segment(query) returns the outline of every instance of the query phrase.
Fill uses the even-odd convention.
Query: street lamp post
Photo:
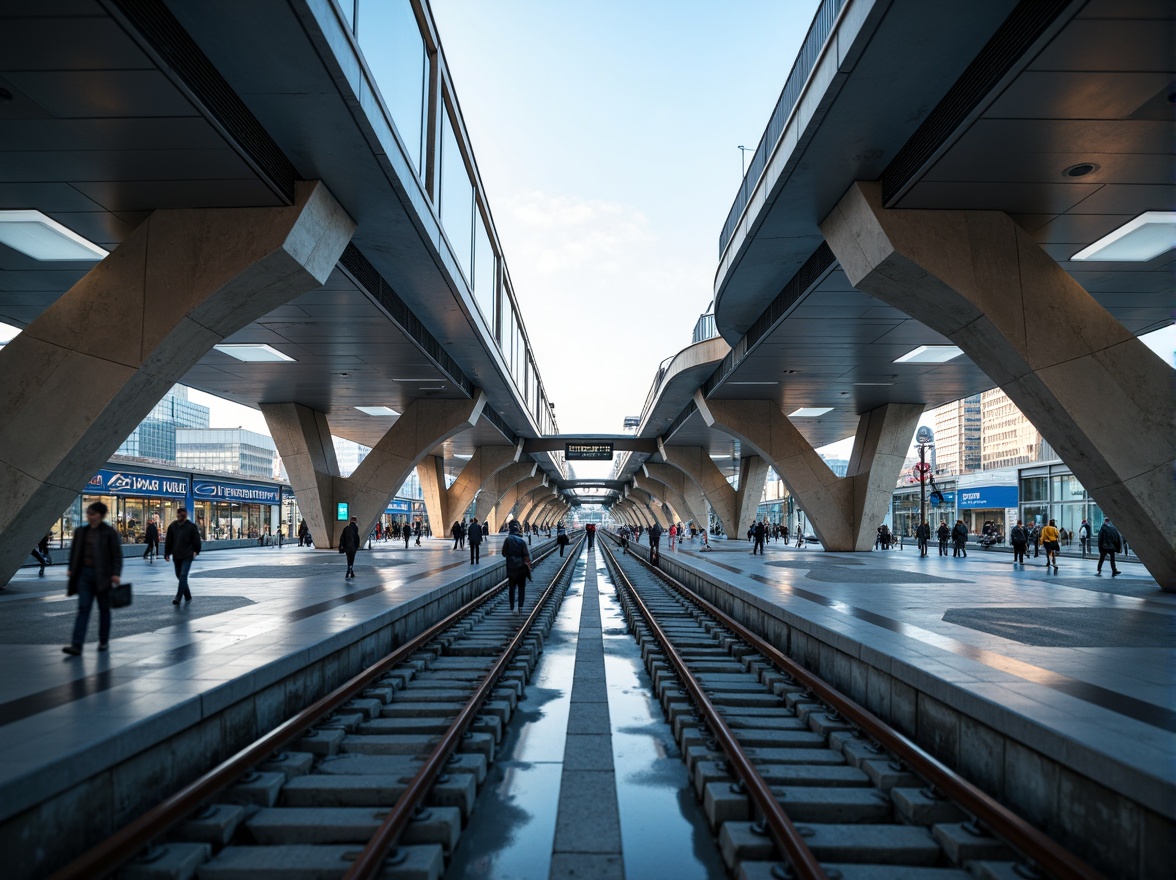
[[[916,435],[919,451],[919,472],[918,476],[920,485],[920,514],[918,528],[926,521],[926,504],[927,500],[926,489],[927,475],[929,468],[926,462],[926,449],[934,444],[934,433],[930,427],[924,425],[918,428]]]

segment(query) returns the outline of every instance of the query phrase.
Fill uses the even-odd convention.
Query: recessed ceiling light
[[[18,335],[22,332],[21,328],[2,322],[0,322],[0,344],[6,344],[12,341]]]
[[[1098,170],[1100,166],[1094,163],[1085,162],[1069,166],[1063,170],[1063,176],[1070,178],[1079,178],[1084,177]]]
[[[445,390],[444,384],[439,386],[423,386],[418,389],[424,391],[438,391]]]
[[[1072,256],[1073,261],[1105,261],[1146,262],[1176,246],[1176,212],[1160,211],[1149,211],[1141,214]]]
[[[834,407],[801,407],[789,414],[789,418],[811,418],[818,417],[832,411]]]
[[[890,382],[854,382],[854,386],[870,387],[875,386],[892,386],[896,383]]]
[[[355,409],[370,416],[396,416],[400,413],[387,406],[356,406]]]
[[[779,384],[777,381],[733,381],[728,384],[735,385],[744,385],[753,386],[757,385],[772,386]]]
[[[37,260],[44,261],[98,261],[109,255],[107,251],[36,210],[0,210],[0,242]]]
[[[896,359],[893,363],[943,363],[951,360],[961,355],[962,351],[958,346],[950,345],[922,345]]]
[[[296,360],[267,344],[246,343],[244,344],[215,344],[214,349],[244,362],[292,362]]]

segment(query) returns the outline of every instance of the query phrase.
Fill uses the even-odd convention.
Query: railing
[[[751,159],[739,191],[725,222],[720,237],[720,255],[725,251],[760,179],[767,166],[768,159],[780,138],[829,37],[846,0],[822,0],[806,35],[790,73],[765,130]]]
[[[706,313],[699,316],[692,334],[692,344],[696,344],[718,336],[717,327],[713,313]]]

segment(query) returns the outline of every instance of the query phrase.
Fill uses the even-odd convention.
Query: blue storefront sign
[[[281,490],[279,486],[270,486],[207,480],[198,478],[193,481],[193,497],[199,500],[217,500],[276,505],[281,504]]]
[[[1018,490],[1016,486],[982,486],[957,489],[958,509],[996,509],[1015,508],[1018,504]]]
[[[389,515],[409,515],[411,512],[411,502],[406,500],[393,500],[387,506],[385,513]]]
[[[185,497],[188,492],[189,481],[186,476],[142,473],[127,471],[118,471],[102,469],[92,478],[85,489],[86,494],[104,494],[155,497]]]

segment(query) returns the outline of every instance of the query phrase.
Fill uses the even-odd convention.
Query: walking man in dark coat
[[[144,533],[144,540],[146,547],[143,557],[153,562],[159,551],[159,534],[158,527],[153,517],[147,524]]]
[[[526,582],[530,576],[530,554],[528,544],[521,536],[522,526],[516,521],[512,521],[509,526],[509,534],[503,543],[502,554],[506,560],[506,571],[508,579],[508,597],[511,611],[521,611],[525,601],[525,592]]]
[[[192,598],[188,583],[188,578],[191,566],[201,549],[202,543],[199,529],[188,517],[188,511],[184,506],[177,509],[177,519],[169,525],[165,536],[164,559],[173,561],[178,582],[178,591],[172,605],[179,605],[182,599],[187,602],[191,602]]]
[[[1122,536],[1110,519],[1105,519],[1097,538],[1099,553],[1099,559],[1096,574],[1101,575],[1104,560],[1109,556],[1111,569],[1113,578],[1120,573],[1116,565],[1116,554],[1122,551],[1123,543]]]
[[[78,607],[71,643],[62,649],[65,654],[81,655],[93,603],[97,600],[99,607],[99,651],[108,650],[111,629],[110,587],[119,584],[123,559],[120,538],[116,530],[103,521],[108,509],[102,502],[94,502],[87,507],[86,516],[87,524],[75,531],[70,551],[67,595],[78,595]]]
[[[356,554],[360,546],[360,538],[357,523],[357,518],[353,516],[348,525],[344,528],[339,541],[339,552],[346,555],[347,565],[345,579],[356,577],[353,570]]]

